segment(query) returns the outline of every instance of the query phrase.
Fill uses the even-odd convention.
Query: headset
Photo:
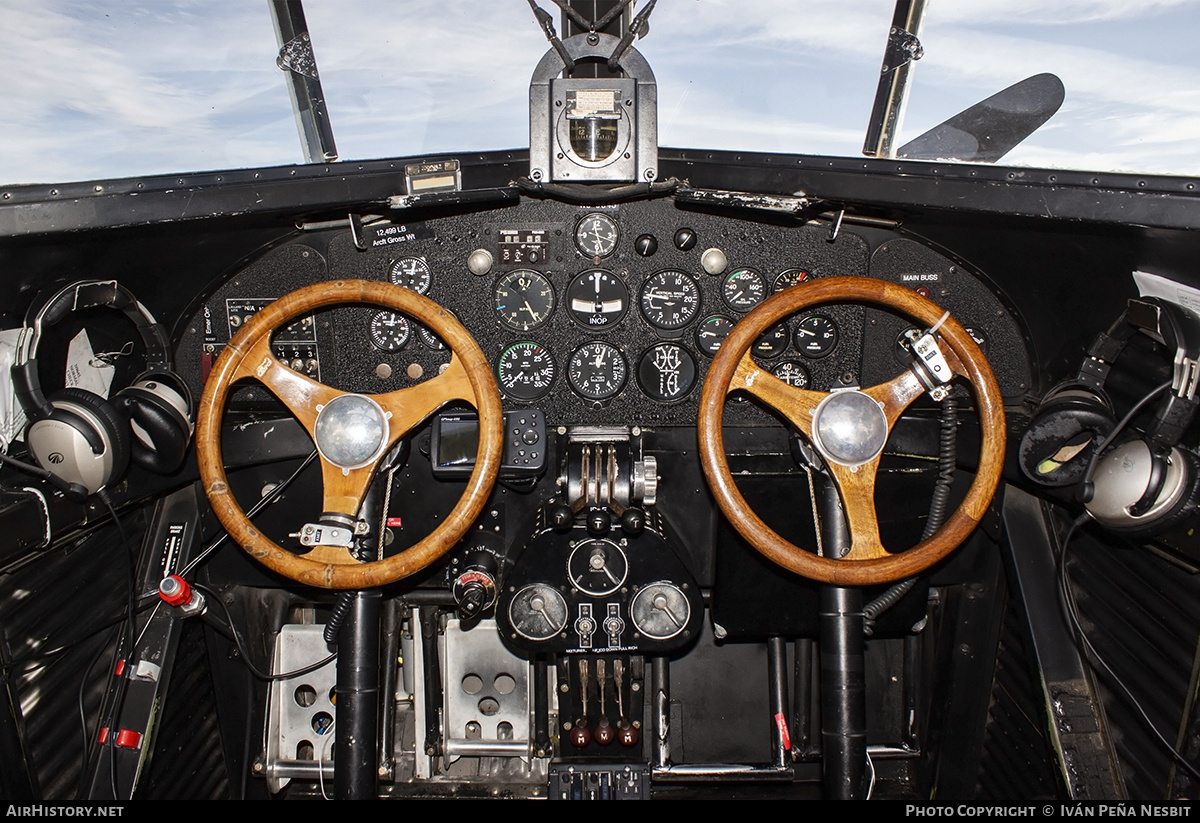
[[[130,461],[157,474],[170,474],[181,466],[192,435],[193,399],[186,382],[173,371],[166,332],[128,289],[113,281],[88,280],[72,283],[30,306],[11,371],[15,393],[28,420],[25,438],[31,456],[71,498],[79,500],[97,492],[124,475]],[[144,344],[147,369],[109,401],[81,388],[67,387],[47,398],[40,385],[37,354],[44,331],[72,313],[106,305],[122,312],[135,325]]]
[[[1198,408],[1197,389],[1200,384],[1200,314],[1155,296],[1130,299],[1125,313],[1091,344],[1075,378],[1052,388],[1042,401],[1020,442],[1018,460],[1022,472],[1037,484],[1051,488],[1075,487],[1076,495],[1093,519],[1112,531],[1138,537],[1157,535],[1184,519],[1200,505],[1200,457],[1178,445],[1192,421]],[[1145,334],[1174,353],[1172,379],[1145,396],[1118,422],[1104,387],[1118,355],[1137,334]],[[1131,420],[1157,399],[1153,420],[1143,431],[1143,436],[1120,440],[1123,431]]]

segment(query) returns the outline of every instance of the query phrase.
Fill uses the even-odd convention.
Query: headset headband
[[[47,300],[33,303],[27,313],[25,326],[11,371],[16,394],[31,420],[48,415],[52,409],[41,388],[37,368],[37,355],[43,329],[57,323],[72,312],[106,305],[120,311],[134,323],[145,346],[147,370],[164,370],[170,367],[169,343],[163,328],[130,291],[116,281],[84,280],[69,284],[51,295]]]

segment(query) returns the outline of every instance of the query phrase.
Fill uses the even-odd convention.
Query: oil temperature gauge
[[[774,365],[772,369],[773,376],[790,386],[795,388],[806,389],[810,387],[811,380],[807,369],[801,364],[794,360],[786,360]]]

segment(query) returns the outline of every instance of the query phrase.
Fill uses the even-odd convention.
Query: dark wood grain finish
[[[233,539],[253,557],[287,578],[323,588],[356,589],[385,585],[415,573],[448,551],[480,515],[494,484],[502,455],[503,417],[500,398],[488,362],[471,336],[451,314],[415,292],[383,282],[346,280],[308,286],[283,297],[256,313],[231,339],[210,374],[200,402],[196,426],[197,456],[203,485],[216,515]],[[270,334],[305,313],[340,304],[364,304],[402,312],[425,324],[447,343],[454,355],[443,373],[416,386],[371,397],[389,414],[387,449],[449,401],[464,400],[475,406],[480,418],[480,438],[475,468],[457,505],[436,530],[414,546],[381,561],[362,564],[341,548],[319,546],[303,556],[281,549],[254,527],[231,494],[221,455],[221,421],[229,391],[242,378],[256,379],[274,393],[313,436],[319,407],[344,393],[297,373],[275,359],[270,350]],[[346,471],[321,458],[324,492],[323,511],[356,516],[376,468],[374,464]]]
[[[835,585],[874,585],[908,578],[943,559],[967,538],[983,516],[998,485],[1005,449],[1005,426],[1000,391],[986,360],[971,337],[953,318],[947,318],[936,334],[953,372],[969,381],[977,402],[982,430],[979,468],[962,504],[931,537],[904,552],[889,553],[881,543],[874,503],[875,480],[879,457],[853,469],[827,462],[841,495],[852,539],[848,557],[838,559],[821,557],[781,539],[752,511],[733,482],[723,448],[722,415],[726,394],[740,390],[751,394],[779,412],[811,442],[813,413],[827,394],[790,387],[753,363],[748,353],[752,344],[764,331],[788,315],[818,304],[858,302],[894,309],[930,327],[943,317],[944,310],[911,290],[883,281],[851,276],[814,280],[777,294],[746,316],[726,339],[710,367],[702,393],[698,436],[704,473],[723,513],[753,547],[773,562],[807,578]],[[889,432],[900,415],[924,391],[915,376],[907,372],[888,382],[862,391],[882,406]]]

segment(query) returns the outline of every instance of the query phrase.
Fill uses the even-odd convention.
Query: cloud
[[[0,108],[4,113],[4,152],[0,153],[0,181],[53,181],[301,162],[301,151],[266,2],[239,0],[168,0],[114,3],[97,0],[0,0]],[[922,37],[927,55],[916,65],[904,141],[1017,80],[1040,71],[1054,71],[1064,80],[1068,97],[1060,113],[1009,157],[1013,162],[1200,173],[1195,134],[1200,133],[1200,92],[1194,84],[1200,58],[1190,44],[1194,0],[1060,0],[958,0],[931,4]],[[649,36],[637,43],[658,76],[662,144],[765,151],[859,155],[892,14],[893,0],[833,3],[768,0],[676,0],[656,6]],[[549,46],[522,0],[307,0],[305,9],[342,159],[520,147],[528,142],[527,87],[534,65]]]

